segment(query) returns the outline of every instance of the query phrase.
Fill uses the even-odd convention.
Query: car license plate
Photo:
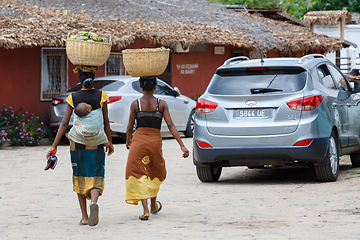
[[[272,109],[244,109],[240,110],[234,110],[233,113],[233,117],[236,118],[271,118],[272,116]]]

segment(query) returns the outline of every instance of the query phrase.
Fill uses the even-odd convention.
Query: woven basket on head
[[[72,64],[76,65],[99,66],[103,65],[109,57],[111,49],[112,43],[95,42],[78,40],[71,39],[67,39],[66,44],[66,52],[68,57]]]
[[[126,70],[131,76],[135,77],[156,76],[162,74],[165,70],[168,64],[169,56],[170,49],[160,48],[144,48],[142,49],[127,49],[122,51],[123,57],[123,62]]]

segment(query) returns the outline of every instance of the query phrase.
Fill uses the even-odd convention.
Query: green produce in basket
[[[77,34],[80,36],[88,36],[88,32],[85,32],[81,31]]]
[[[78,36],[79,38],[79,35],[73,35],[75,36],[71,36],[70,39],[77,39]]]
[[[88,36],[80,36],[75,39],[77,40],[82,40],[86,41],[90,39]]]
[[[100,42],[109,43],[107,39],[105,38],[101,38],[96,34],[92,32],[88,32],[80,31],[77,35],[71,36],[70,39],[78,40],[89,41],[89,40],[91,41]]]
[[[90,38],[97,42],[101,42],[101,40],[98,36],[97,34],[90,32],[89,31],[88,35]]]

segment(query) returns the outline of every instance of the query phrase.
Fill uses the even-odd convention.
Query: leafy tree
[[[301,17],[307,13],[305,12],[312,11],[337,10],[346,10],[350,12],[360,12],[360,0],[299,0],[215,0],[221,3],[227,5],[247,5],[251,8],[279,8],[288,13],[298,18],[303,18]]]

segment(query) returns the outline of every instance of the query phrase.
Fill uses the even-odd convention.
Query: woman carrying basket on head
[[[79,74],[79,80],[82,85],[82,89],[77,92],[70,94],[67,99],[67,108],[51,148],[46,156],[52,151],[56,153],[58,144],[67,127],[74,108],[81,103],[86,103],[91,105],[89,112],[81,117],[75,114],[73,126],[67,136],[70,140],[70,152],[73,171],[73,189],[77,194],[82,216],[79,224],[94,226],[98,223],[99,219],[98,213],[99,209],[97,203],[98,197],[102,195],[104,188],[105,156],[106,151],[108,156],[112,154],[114,150],[111,139],[110,127],[108,117],[108,113],[107,102],[108,96],[105,92],[94,89],[93,85],[93,81],[97,67],[79,66],[73,71]],[[90,217],[87,213],[86,199],[91,200],[90,211]]]
[[[189,152],[183,143],[174,124],[171,119],[168,106],[166,102],[156,98],[153,95],[157,84],[155,76],[146,78],[140,78],[140,85],[143,91],[143,97],[132,102],[130,109],[129,123],[127,127],[126,148],[130,150],[129,153],[126,168],[126,203],[138,205],[138,201],[142,201],[143,213],[139,218],[142,220],[148,220],[150,213],[158,213],[162,208],[162,204],[156,199],[161,183],[165,180],[166,174],[165,162],[162,155],[162,139],[160,130],[163,117],[171,133],[179,144],[185,158],[189,156]],[[137,122],[137,128],[131,140],[135,118]],[[147,201],[150,197],[150,212],[148,208]]]

